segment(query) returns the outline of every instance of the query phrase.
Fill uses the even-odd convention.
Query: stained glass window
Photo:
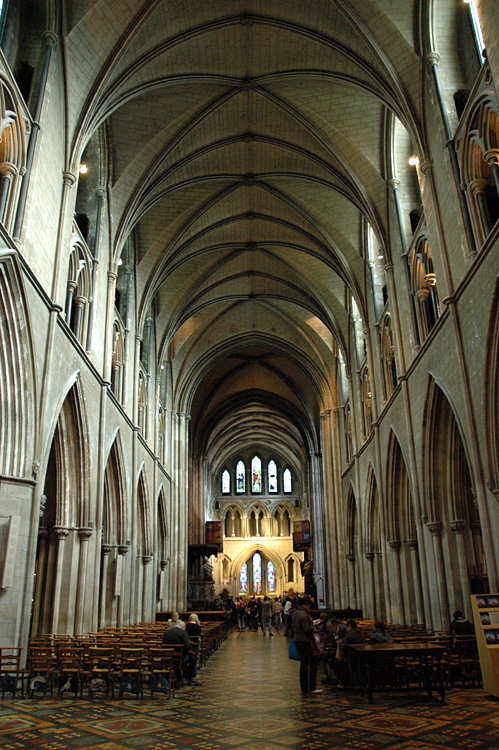
[[[262,559],[260,554],[256,553],[253,557],[253,590],[255,594],[260,594],[262,590]]]
[[[226,494],[230,493],[230,474],[228,470],[225,470],[222,475],[222,494]]]
[[[236,468],[236,493],[245,493],[245,466],[243,462],[239,461]]]
[[[247,593],[248,589],[248,567],[247,563],[244,563],[241,568],[240,575],[239,589],[241,593]]]
[[[275,461],[271,460],[268,465],[268,489],[269,493],[277,493],[278,489],[277,484],[277,469]]]
[[[252,460],[251,466],[252,476],[252,493],[261,493],[262,489],[262,482],[261,461],[256,455]]]
[[[283,489],[284,493],[288,493],[292,492],[292,482],[291,471],[288,469],[286,469],[283,474]]]
[[[275,568],[272,562],[268,561],[267,566],[267,593],[275,593],[276,589],[276,585]]]

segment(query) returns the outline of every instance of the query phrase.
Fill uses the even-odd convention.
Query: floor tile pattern
[[[376,694],[373,705],[356,693],[329,689],[318,695],[301,698],[298,677],[299,664],[287,659],[287,640],[278,635],[271,639],[249,632],[233,634],[212,657],[199,674],[201,686],[179,689],[171,702],[159,694],[139,700],[128,698],[61,699],[39,698],[0,701],[0,749],[6,750],[204,750],[426,750],[499,750],[499,703],[477,689],[448,691],[446,706],[421,694]]]

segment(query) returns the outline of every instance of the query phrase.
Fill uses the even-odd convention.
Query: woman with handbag
[[[311,600],[309,596],[305,596],[300,599],[298,604],[293,613],[293,622],[294,639],[300,659],[300,686],[302,695],[315,694],[323,693],[322,689],[316,687],[317,668],[319,656],[313,634],[314,632],[314,624],[310,612]]]

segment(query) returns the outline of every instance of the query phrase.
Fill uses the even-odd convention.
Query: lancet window
[[[362,411],[364,434],[367,438],[372,428],[372,390],[369,369],[366,365],[361,372],[361,387]]]
[[[66,297],[65,318],[66,322],[80,343],[84,345],[87,337],[88,313],[92,287],[91,280],[92,259],[86,244],[77,235],[73,235],[71,242],[72,249],[70,254]]]
[[[381,354],[383,373],[383,379],[386,398],[388,401],[397,385],[397,376],[394,352],[393,335],[391,317],[388,313],[383,317],[381,328]]]
[[[283,492],[286,493],[291,493],[292,491],[292,476],[291,472],[289,468],[286,468],[283,473]]]
[[[121,400],[122,392],[122,387],[124,359],[124,331],[123,326],[119,318],[115,317],[113,325],[113,347],[112,360],[111,383],[111,389],[118,400]]]
[[[275,460],[270,460],[268,466],[268,493],[278,493],[277,472],[277,468]]]
[[[413,251],[411,267],[411,285],[416,304],[416,308],[420,337],[422,341],[426,339],[438,319],[440,314],[436,275],[434,271],[431,249],[425,237],[421,236]]]
[[[261,460],[257,455],[252,459],[251,466],[251,472],[252,476],[251,483],[251,489],[253,493],[262,493],[262,477]]]
[[[243,462],[239,461],[236,467],[236,493],[244,493],[246,488],[245,481],[245,466]]]
[[[227,469],[223,471],[222,476],[222,486],[221,488],[222,494],[230,494],[231,488],[231,480],[230,473]]]

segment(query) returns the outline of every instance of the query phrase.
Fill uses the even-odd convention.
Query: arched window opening
[[[252,493],[262,493],[262,475],[261,462],[260,457],[256,456],[252,459],[251,466],[251,473],[252,477],[251,482],[251,489]]]
[[[165,462],[165,434],[166,426],[165,411],[162,405],[159,403],[158,412],[158,455],[161,463],[164,464]]]
[[[352,459],[353,455],[352,428],[351,409],[349,400],[345,405],[344,410],[345,443],[346,457],[346,463],[350,463]]]
[[[146,420],[147,398],[147,379],[145,373],[141,367],[139,371],[138,396],[138,425],[140,434],[145,438],[146,436]]]
[[[277,493],[278,491],[277,472],[277,468],[275,460],[270,460],[268,466],[268,493]]]
[[[295,578],[295,562],[293,558],[289,558],[287,562],[287,578],[288,582],[294,582]]]
[[[256,537],[263,536],[263,528],[264,514],[262,509],[258,508],[253,508],[250,514],[249,519],[249,533],[251,537]]]
[[[231,506],[227,511],[225,517],[225,537],[242,537],[242,523],[241,514],[238,508]]]
[[[381,329],[381,353],[383,373],[383,378],[386,400],[389,400],[397,385],[397,378],[396,365],[394,353],[393,335],[391,318],[390,314],[386,314],[383,319]]]
[[[369,370],[367,366],[365,366],[361,374],[361,392],[362,406],[363,428],[364,436],[367,437],[372,429],[372,391]]]
[[[418,324],[421,340],[425,340],[434,326],[440,315],[437,281],[433,266],[431,249],[424,235],[416,245],[413,252],[411,266],[411,281],[412,293],[415,299]]]
[[[230,473],[227,469],[223,471],[222,476],[222,484],[221,491],[222,489],[222,494],[230,494],[231,489],[230,474]]]
[[[267,593],[276,593],[276,581],[275,568],[272,562],[268,560],[267,565]]]
[[[122,377],[124,362],[124,330],[121,321],[116,317],[113,324],[113,349],[112,358],[111,381],[111,389],[116,398],[121,401],[122,393]]]
[[[248,594],[248,564],[244,563],[241,567],[239,583],[239,590],[241,594]]]
[[[287,509],[282,506],[278,506],[275,511],[273,516],[274,528],[274,535],[282,537],[285,536],[290,536],[291,532],[291,521],[289,513]]]
[[[245,493],[245,466],[243,461],[238,461],[236,468],[236,493]]]
[[[284,470],[283,475],[283,491],[286,495],[286,493],[291,493],[292,491],[292,476],[291,472],[289,468],[288,468]]]
[[[253,557],[253,590],[258,594],[262,593],[262,559],[260,554],[256,553]]]
[[[72,248],[69,259],[69,264],[66,299],[65,318],[67,324],[81,345],[85,345],[87,336],[88,314],[92,286],[91,279],[92,259],[88,248],[76,234],[77,230],[74,224],[73,230],[74,234],[71,242]]]

